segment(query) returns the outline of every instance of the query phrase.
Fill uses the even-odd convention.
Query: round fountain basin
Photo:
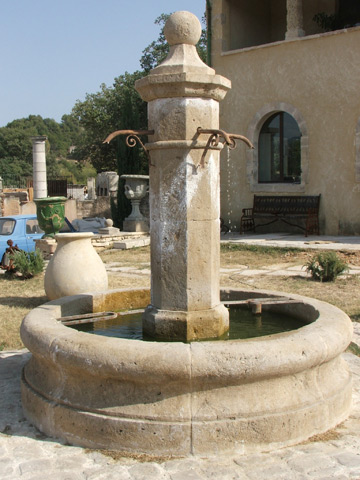
[[[62,298],[36,308],[26,316],[21,327],[21,337],[33,355],[24,369],[22,381],[22,400],[26,417],[43,432],[73,444],[94,448],[103,448],[150,455],[177,456],[213,454],[221,452],[245,453],[256,450],[267,450],[297,443],[336,426],[348,416],[351,405],[351,375],[341,355],[351,341],[352,335],[351,321],[344,312],[326,303],[300,296],[287,295],[300,303],[272,305],[272,310],[300,318],[307,326],[292,331],[248,340],[209,341],[186,344],[179,342],[148,342],[91,335],[62,325],[57,318],[84,313],[139,308],[149,302],[149,290],[117,290]],[[277,292],[260,291],[254,292],[232,289],[222,291],[222,301],[228,301],[279,296]]]

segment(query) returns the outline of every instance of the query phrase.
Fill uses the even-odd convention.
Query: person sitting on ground
[[[12,257],[16,251],[20,252],[21,251],[18,246],[13,244],[13,242],[10,238],[7,242],[8,248],[6,248],[1,260],[1,268],[9,272],[14,271],[15,271],[15,268]]]

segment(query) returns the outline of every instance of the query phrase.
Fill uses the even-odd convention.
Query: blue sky
[[[63,114],[69,114],[77,99],[84,100],[86,93],[97,93],[101,84],[111,85],[115,77],[127,71],[132,72],[140,68],[139,60],[144,48],[159,36],[159,28],[153,21],[162,13],[169,13],[179,10],[191,11],[201,19],[205,10],[205,0],[0,0],[0,128],[15,119],[26,117],[32,114],[60,121]]]

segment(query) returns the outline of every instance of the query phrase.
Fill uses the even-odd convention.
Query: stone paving
[[[258,269],[249,269],[249,267],[245,265],[238,265],[235,267],[224,267],[220,268],[220,274],[234,277],[237,275],[246,277],[250,277],[262,275],[269,276],[304,276],[302,277],[310,276],[301,265],[289,266],[284,267],[284,265],[272,265]],[[140,270],[138,267],[124,266],[119,262],[112,262],[105,265],[108,272],[114,274],[120,274],[124,277],[133,277],[150,276],[150,264]],[[360,275],[360,267],[352,266],[346,274],[347,275]]]
[[[307,479],[324,480],[360,480],[360,358],[348,353],[344,355],[349,364],[354,376],[353,407],[350,418],[328,434],[296,446],[276,450],[270,453],[262,453],[243,455],[218,455],[207,458],[196,457],[158,461],[143,461],[122,457],[114,459],[100,452],[67,445],[43,435],[24,418],[21,407],[20,394],[20,378],[22,366],[30,356],[26,350],[4,352],[0,353],[0,379],[1,383],[0,414],[0,478],[6,480],[49,480],[203,480],[208,479],[231,480],[303,480]]]
[[[266,246],[287,247],[307,249],[338,250],[351,250],[356,251],[360,250],[360,236],[317,236],[313,235],[306,237],[300,234],[276,233],[257,234],[251,233],[241,234],[234,232],[221,235],[221,243],[225,243],[229,242],[234,243],[242,243],[250,245]]]

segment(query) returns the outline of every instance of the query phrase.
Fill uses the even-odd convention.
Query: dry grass
[[[138,266],[145,265],[150,265],[150,247],[142,247],[128,250],[105,250],[99,254],[104,262],[105,263],[110,263],[115,262],[119,263],[124,266],[129,265],[134,265]]]
[[[275,290],[283,292],[293,293],[311,297],[333,304],[343,310],[355,321],[360,321],[360,278],[356,276],[348,276],[340,277],[334,282],[320,283],[306,277],[297,276],[293,277],[258,275],[251,277],[246,277],[234,273],[221,276],[221,284],[225,286]],[[278,269],[297,265],[302,266],[317,252],[306,250],[290,249],[290,250],[271,247],[266,248],[246,246],[242,247],[232,247],[227,245],[222,248],[221,261],[222,266],[242,265],[252,269],[268,268],[276,264]],[[339,256],[351,265],[360,266],[360,252],[338,252]]]
[[[319,442],[325,442],[337,440],[341,438],[342,434],[337,430],[342,428],[342,424],[340,424],[334,429],[328,431],[321,434],[317,434],[313,436],[301,443],[303,445]]]
[[[221,276],[221,285],[226,286],[276,290],[283,292],[296,293],[326,301],[337,306],[343,310],[355,321],[360,321],[360,278],[356,276],[340,278],[330,283],[319,283],[308,278],[298,277],[282,277],[261,275],[250,277],[245,277],[232,272]],[[43,285],[43,275],[25,281],[17,279],[9,280],[4,275],[0,275],[0,349],[14,349],[23,347],[19,334],[19,329],[22,319],[28,311],[46,301]],[[303,266],[315,252],[292,249],[265,248],[246,246],[225,246],[221,250],[221,267],[236,268],[240,266],[246,266],[250,269],[270,268],[275,264],[279,269],[297,265]],[[105,251],[100,254],[105,263],[126,267],[133,266],[140,270],[150,267],[150,251],[149,247],[125,251]],[[109,289],[149,286],[150,280],[148,275],[124,273],[120,274],[109,273]],[[360,265],[360,253],[339,252],[341,257],[353,265]]]
[[[39,305],[43,304],[47,301],[43,286],[43,274],[28,280],[21,280],[18,278],[9,278],[4,275],[0,275],[0,349],[11,349],[24,348],[20,337],[19,330],[22,319],[29,311]]]
[[[235,274],[228,277],[221,275],[221,284],[225,286],[250,288],[255,289],[265,289],[298,294],[318,299],[334,305],[345,311],[354,321],[358,321],[360,317],[360,280],[358,276],[354,276],[346,278],[339,278],[334,282],[324,283],[316,282],[308,278],[300,277],[283,277],[267,276],[245,277]]]

